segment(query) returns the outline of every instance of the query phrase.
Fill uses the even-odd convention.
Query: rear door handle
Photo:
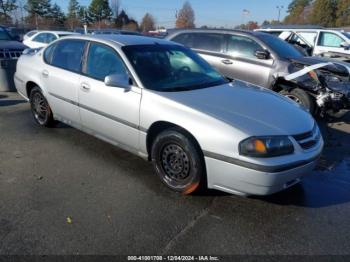
[[[49,76],[49,72],[47,70],[43,70],[42,73],[43,77],[47,78]]]
[[[232,61],[228,59],[223,59],[225,60],[221,60],[222,63],[227,65],[232,64],[234,63]]]
[[[83,91],[89,91],[90,89],[90,85],[86,83],[81,83],[81,87]]]

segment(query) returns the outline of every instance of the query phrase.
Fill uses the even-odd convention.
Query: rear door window
[[[210,33],[186,33],[182,34],[179,34],[171,40],[182,44],[188,47],[205,51],[216,52],[223,52],[224,50],[225,41],[224,38],[224,34]]]
[[[193,36],[193,48],[203,50],[214,52],[223,52],[224,50],[224,34],[206,33],[194,33]]]
[[[176,36],[171,40],[178,43],[179,43],[190,48],[193,48],[193,39],[192,34],[186,33],[182,33],[184,34],[180,34]]]
[[[47,33],[40,33],[34,37],[33,40],[34,42],[45,43],[46,43],[46,37],[47,39],[46,34]]]
[[[57,37],[53,34],[49,33],[47,34],[46,43],[50,43],[57,39]]]
[[[228,39],[227,53],[232,56],[237,57],[241,57],[253,59],[257,59],[255,55],[256,51],[262,51],[264,50],[261,45],[256,42],[256,41],[245,36],[235,35],[230,35]]]
[[[84,51],[84,49],[86,42],[81,40],[64,40],[57,43],[57,44],[53,51],[51,65],[74,72],[81,73],[82,56]]]
[[[318,43],[319,46],[332,47],[341,47],[341,44],[346,41],[344,40],[339,36],[336,34],[328,32],[322,32],[321,31],[320,36]]]

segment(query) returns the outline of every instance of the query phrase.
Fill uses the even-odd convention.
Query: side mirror
[[[270,58],[270,53],[266,50],[258,50],[255,52],[255,56],[259,59],[264,60],[266,60]]]
[[[350,44],[346,42],[344,42],[339,45],[345,49],[345,50],[349,50],[350,48]]]
[[[130,80],[129,76],[126,74],[114,73],[116,74],[113,74],[106,76],[104,82],[106,86],[116,87],[123,88],[129,88],[130,86],[129,80]]]

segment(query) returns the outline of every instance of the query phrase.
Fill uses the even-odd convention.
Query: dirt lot
[[[350,254],[350,114],[341,120],[334,120],[329,124],[319,121],[327,144],[319,167],[299,185],[276,195],[260,198],[244,198],[211,191],[207,194],[184,197],[165,188],[154,174],[150,164],[132,155],[65,125],[52,129],[39,128],[33,121],[28,104],[12,93],[0,93],[0,254],[121,254],[125,255],[146,254],[211,254],[215,255],[234,254]]]

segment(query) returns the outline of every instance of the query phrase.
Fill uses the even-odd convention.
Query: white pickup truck
[[[273,34],[294,45],[304,48],[309,55],[320,56],[331,53],[340,55],[344,55],[350,57],[350,33],[338,30],[331,30],[319,28],[311,29],[309,28],[305,29],[301,27],[297,28],[287,27],[274,27],[272,28],[265,28],[255,30],[268,33]]]

